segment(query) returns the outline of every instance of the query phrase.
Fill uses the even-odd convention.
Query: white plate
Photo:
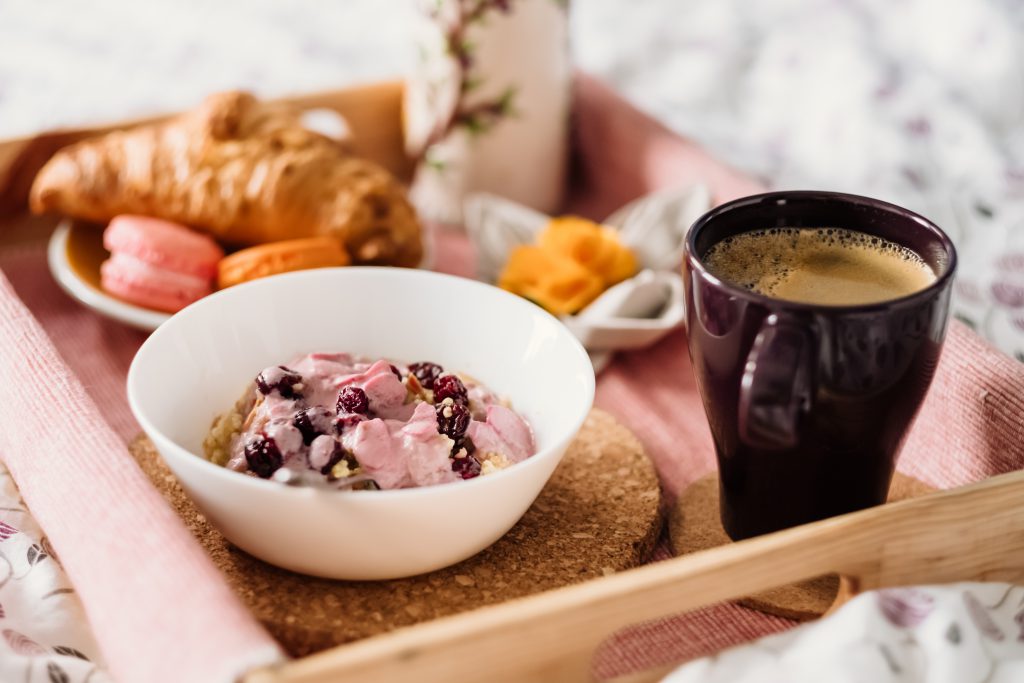
[[[73,227],[71,220],[62,220],[52,235],[48,245],[48,263],[51,272],[62,289],[72,297],[87,307],[102,315],[142,330],[151,331],[170,318],[170,314],[127,303],[108,294],[92,284],[75,269],[69,256],[68,247]]]
[[[48,246],[48,263],[50,271],[63,290],[83,305],[104,316],[144,331],[153,331],[172,316],[171,314],[125,302],[104,292],[98,285],[99,277],[98,273],[85,274],[76,269],[69,254],[69,247],[73,237],[85,242],[90,250],[100,250],[99,245],[91,243],[99,240],[98,228],[78,224],[70,219],[64,219],[58,225],[51,237]],[[430,269],[433,263],[433,235],[427,230],[423,230],[424,256],[418,268]],[[88,230],[97,230],[96,239],[81,233]],[[98,263],[80,267],[99,267]]]

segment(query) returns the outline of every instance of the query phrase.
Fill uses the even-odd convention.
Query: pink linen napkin
[[[249,668],[279,660],[283,656],[278,646],[238,601],[190,533],[136,465],[123,442],[108,426],[76,376],[71,372],[5,277],[0,273],[0,400],[4,423],[0,435],[0,455],[12,473],[30,510],[51,540],[76,587],[115,678],[122,681],[173,682],[231,682]]]
[[[632,106],[607,86],[587,74],[576,74],[572,127],[574,163],[568,210],[598,220],[603,219],[632,199],[657,190],[682,187],[695,183],[705,183],[711,190],[713,204],[765,191],[764,185],[716,159],[695,143],[682,138],[657,121]]]

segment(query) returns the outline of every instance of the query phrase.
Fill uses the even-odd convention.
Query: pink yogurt
[[[449,398],[448,405],[434,405],[432,392],[421,387],[408,366],[387,360],[374,361],[344,353],[312,353],[295,359],[286,365],[267,368],[258,376],[254,390],[255,405],[242,432],[232,441],[229,468],[269,478],[278,467],[319,472],[327,479],[359,471],[372,477],[380,489],[398,489],[446,483],[480,475],[479,459],[493,459],[498,463],[516,464],[537,452],[533,433],[526,421],[488,389],[468,378],[460,377],[465,398]],[[460,434],[442,414],[450,417],[453,401],[462,403],[469,417],[465,432]],[[349,386],[364,393],[352,405],[369,407],[365,412],[351,412],[339,400],[339,394]]]

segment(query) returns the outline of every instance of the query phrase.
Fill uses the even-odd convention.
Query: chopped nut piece
[[[350,477],[360,472],[361,468],[357,467],[353,469],[347,459],[348,458],[344,458],[334,465],[330,471],[330,478],[335,479],[340,479]]]
[[[491,451],[478,453],[476,457],[481,462],[481,474],[489,474],[507,468],[511,463],[504,454]]]
[[[424,388],[414,374],[410,373],[405,377],[405,385],[408,391],[407,402],[418,399],[433,404],[433,400],[432,393]]]

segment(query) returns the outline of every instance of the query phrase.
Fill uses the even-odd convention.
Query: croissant
[[[53,210],[90,221],[105,222],[120,214],[141,214],[179,222],[208,232],[228,246],[244,246],[293,238],[329,235],[340,238],[355,263],[417,266],[422,256],[421,232],[415,213],[396,178],[374,163],[349,155],[339,142],[303,128],[298,113],[280,105],[262,103],[246,92],[228,92],[211,95],[199,108],[169,120],[85,140],[59,151],[38,173],[31,190],[30,205],[35,214]]]

